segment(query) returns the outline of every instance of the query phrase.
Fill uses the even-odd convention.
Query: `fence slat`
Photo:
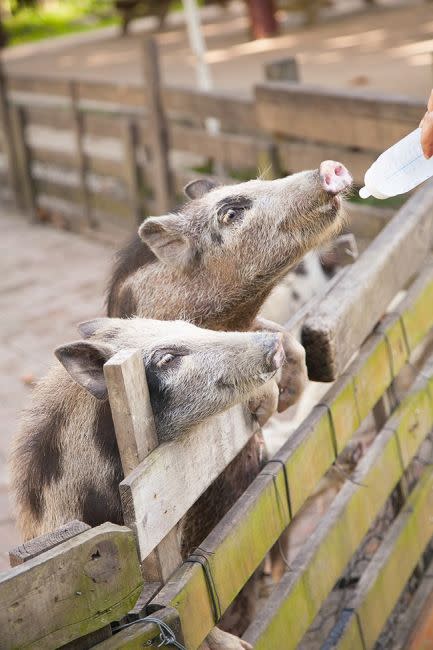
[[[152,451],[120,484],[120,491],[127,525],[135,520],[140,521],[145,517],[147,523],[137,531],[140,551],[144,558],[178,522],[185,513],[242,449],[256,430],[250,415],[239,405],[199,426],[182,439],[162,444]],[[193,472],[192,467],[206,468],[205,472]]]
[[[424,114],[425,108],[421,102],[403,97],[372,96],[367,98],[362,91],[331,89],[310,85],[286,82],[282,83],[275,82],[257,85],[255,89],[256,108],[259,125],[265,132],[318,142],[329,143],[381,152],[412,130]]]
[[[401,330],[401,313],[396,313],[389,317],[386,326],[366,343],[358,358],[322,401],[325,406],[318,406],[274,458],[284,463],[288,477],[292,516],[296,514],[315,489],[323,475],[333,462],[341,446],[350,439],[359,423],[364,419],[392,381],[386,336],[394,343],[397,339],[392,334],[394,328]],[[230,511],[230,517],[225,517],[200,547],[209,553],[209,562],[223,610],[227,607],[289,522],[288,513],[284,514],[284,507],[287,503],[284,485],[284,472],[276,462],[270,465],[262,472]],[[181,617],[185,637],[193,646],[206,636],[212,625],[212,609],[201,567],[184,565],[155,598],[155,604],[176,606]],[[418,309],[428,299],[433,288],[433,271],[429,266],[424,273],[424,281],[416,283],[416,294],[411,290],[403,303],[405,312]],[[425,335],[433,324],[433,313],[430,309],[430,322],[420,321],[420,336]],[[200,609],[193,618],[189,617],[188,602],[200,603]],[[353,409],[357,415],[351,420],[344,420],[343,414]],[[365,376],[369,377],[369,390],[363,395],[362,388]],[[329,412],[333,407],[335,434],[334,439]],[[398,353],[395,361],[403,364],[403,357]],[[348,405],[343,398],[345,394],[350,401]],[[397,372],[402,368],[397,365],[393,368]],[[261,516],[267,521],[261,525]],[[358,377],[362,381],[357,388]],[[223,578],[218,579],[221,570]]]
[[[31,217],[32,220],[36,220],[36,200],[35,187],[32,177],[31,164],[29,152],[26,141],[25,131],[26,125],[25,111],[22,107],[14,106],[11,109],[11,124],[16,150],[16,154],[20,184],[22,184],[24,197],[24,204],[20,206],[25,208]]]
[[[87,531],[20,565],[0,574],[0,609],[1,645],[5,648],[25,647],[40,650],[56,648],[94,631],[125,615],[134,603],[140,593],[142,581],[133,533],[127,528],[107,523]]]
[[[160,213],[168,212],[172,206],[174,198],[174,188],[168,154],[169,149],[167,125],[161,97],[160,78],[157,47],[155,41],[147,37],[142,44],[142,65],[146,88],[146,98],[148,107],[149,127],[149,135],[152,159],[151,163],[154,176],[154,192],[157,208]]]
[[[141,351],[137,350],[127,350],[116,353],[104,366],[104,374],[106,379],[110,403],[122,465],[126,478],[151,451],[158,448],[158,441]],[[148,581],[165,581],[182,562],[176,530],[168,530],[160,547],[154,550],[156,543],[145,551],[139,546],[141,560],[143,564],[143,573]],[[128,499],[122,498],[124,519],[135,531],[140,540],[141,534],[150,526],[147,518],[138,515],[134,508],[135,504]]]
[[[74,520],[51,532],[33,539],[27,541],[15,547],[9,551],[9,559],[12,567],[19,565],[27,561],[67,540],[71,539],[77,535],[89,529],[90,526],[78,520]]]
[[[352,619],[357,617],[362,627],[362,634],[365,644],[365,650],[372,648],[406,584],[427,544],[433,535],[433,519],[431,515],[433,508],[433,474],[430,469],[426,469],[414,490],[408,499],[402,511],[392,525],[366,570],[363,574],[347,606],[354,611],[339,642],[335,647],[339,650],[348,647],[348,638],[351,633]]]
[[[433,425],[433,409],[429,392],[433,386],[432,366],[428,378],[422,376],[384,427],[356,468],[353,478],[357,484],[347,482],[335,499],[326,516],[292,563],[291,569],[277,586],[265,606],[243,637],[259,650],[277,647],[286,650],[295,649],[315,617],[321,606],[387,499]],[[423,409],[416,436],[412,437],[412,429],[408,423],[419,407]],[[407,448],[407,454],[401,454],[402,446]]]
[[[310,378],[317,381],[331,381],[337,378],[384,312],[389,303],[421,267],[433,243],[433,183],[429,183],[410,198],[367,249],[349,269],[342,280],[333,289],[315,312],[303,323],[302,340],[305,347]]]

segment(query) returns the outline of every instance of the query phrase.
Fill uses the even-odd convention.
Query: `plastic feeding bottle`
[[[380,199],[384,199],[407,192],[429,178],[433,175],[433,157],[427,160],[423,154],[421,144],[421,129],[419,127],[382,153],[366,172],[364,180],[365,185],[359,192],[360,197],[364,199],[370,196]]]

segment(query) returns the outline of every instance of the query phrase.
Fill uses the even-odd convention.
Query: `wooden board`
[[[379,635],[427,544],[433,535],[433,519],[431,515],[433,508],[433,474],[429,468],[424,471],[419,482],[409,497],[402,511],[392,525],[356,587],[352,597],[347,605],[353,612],[344,629],[338,643],[335,647],[339,650],[349,647],[348,639],[352,637],[352,627],[356,625],[361,627],[364,645],[350,645],[351,649],[367,650],[373,647]]]
[[[377,157],[377,153],[363,150],[355,150],[351,148],[332,143],[320,144],[306,140],[290,139],[283,136],[275,136],[280,163],[283,170],[291,173],[305,170],[318,168],[321,161],[328,160],[333,160],[340,161],[348,168],[356,184],[363,185],[364,176],[366,171]]]
[[[309,141],[356,147],[380,153],[411,131],[419,122],[425,112],[425,103],[403,97],[391,98],[387,96],[377,95],[365,96],[365,91],[331,89],[317,86],[287,82],[283,83],[273,82],[255,86],[255,94],[257,117],[260,126],[266,133],[279,134]]]
[[[337,378],[386,310],[387,306],[397,293],[406,286],[411,277],[420,269],[431,247],[433,238],[433,181],[422,188],[405,204],[360,257],[348,270],[341,282],[336,285],[319,307],[303,324],[302,341],[305,347],[310,378],[317,381],[331,381]]]
[[[73,520],[49,533],[27,541],[15,547],[9,551],[9,559],[12,567],[19,565],[64,542],[76,536],[85,531],[90,529],[90,526],[78,520]]]
[[[429,392],[433,386],[433,376],[428,379],[422,377],[403,401],[359,463],[353,475],[354,482],[346,482],[318,527],[292,563],[290,572],[286,573],[271,595],[267,603],[243,637],[252,644],[256,650],[278,647],[282,650],[295,650],[329,593],[408,465],[433,425],[433,406],[430,400]],[[416,436],[412,436],[412,430],[408,422],[420,407],[422,412]],[[401,454],[402,444],[408,445],[408,454]]]
[[[394,371],[399,372],[409,353],[400,354],[400,346],[402,339],[400,314],[393,314],[384,326],[384,330],[374,335],[365,345],[359,357],[321,402],[328,406],[318,406],[274,458],[286,465],[289,486],[291,514],[295,515],[313,492],[322,477],[346,443],[389,385],[392,379],[390,355],[386,337],[391,341],[391,354],[395,345]],[[216,585],[222,610],[226,608],[285,528],[290,519],[287,504],[283,470],[279,462],[269,464],[210,535],[200,546],[209,553],[209,562]],[[212,607],[201,567],[184,565],[154,600],[157,605],[171,605],[179,610],[185,637],[195,648],[209,631],[213,623]],[[425,273],[424,282],[415,287],[419,293],[410,295],[405,302],[405,309],[419,309],[429,298],[433,285],[432,271]],[[420,320],[419,337],[424,326],[424,336],[433,324],[433,313],[430,309],[430,322]],[[419,444],[418,436],[426,422],[422,419],[423,425],[417,428],[414,444]],[[196,616],[191,619],[188,608],[193,601]],[[426,400],[425,390],[419,399]],[[399,468],[401,461],[398,453]]]
[[[142,581],[133,533],[127,528],[107,523],[82,533],[21,565],[0,574],[0,610],[1,644],[3,648],[32,648],[39,650],[55,648],[96,630],[126,614],[140,593]]]
[[[94,646],[95,650],[141,650],[148,646],[157,647],[160,642],[158,626],[154,623],[147,622],[144,620],[135,624],[130,627],[120,631],[111,638],[101,643]],[[168,625],[173,632],[177,641],[183,644],[183,638],[177,613],[173,608],[167,608],[155,612],[150,615],[158,618]]]
[[[199,497],[235,457],[248,441],[255,430],[250,414],[239,405],[222,414],[207,421],[179,439],[158,446],[120,484],[120,491],[125,522],[128,526],[137,521],[146,521],[145,526],[140,526],[137,533],[141,557],[146,557],[157,544],[167,535]],[[206,468],[206,471],[198,472],[192,471],[194,467]]]
[[[199,122],[209,117],[213,117],[220,121],[222,131],[245,132],[256,132],[257,126],[253,101],[249,99],[235,98],[231,94],[213,91],[209,92],[174,86],[165,86],[162,90],[163,104],[167,113],[182,115],[195,122]]]

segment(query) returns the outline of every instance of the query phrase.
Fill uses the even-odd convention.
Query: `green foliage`
[[[80,32],[118,23],[118,19],[111,0],[58,0],[44,6],[26,7],[17,11],[16,3],[11,3],[12,15],[5,17],[4,23],[9,39],[9,45],[35,41],[50,37],[54,37],[76,32]]]

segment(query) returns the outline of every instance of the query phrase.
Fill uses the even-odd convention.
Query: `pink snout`
[[[353,180],[352,177],[346,168],[339,162],[329,160],[321,162],[319,169],[319,172],[322,186],[326,192],[332,195],[336,195],[352,185]]]

